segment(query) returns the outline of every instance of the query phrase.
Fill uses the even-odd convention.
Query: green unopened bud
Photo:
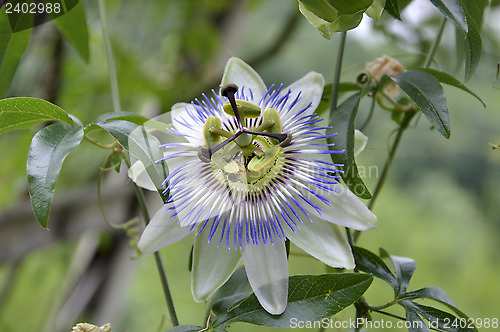
[[[221,129],[222,125],[221,121],[218,117],[211,116],[206,119],[204,126],[203,131],[204,138],[203,145],[205,148],[209,148],[214,146],[218,143],[220,139],[220,135],[213,133],[212,132],[211,128],[216,128]]]
[[[263,170],[269,166],[271,166],[279,152],[279,147],[275,146],[265,151],[264,155],[261,157],[254,157],[249,163],[247,167],[250,172],[255,172]]]
[[[281,120],[279,114],[277,110],[273,108],[272,108],[265,111],[263,117],[263,122],[267,122],[271,123],[272,121],[272,125],[265,129],[266,132],[278,133],[281,134],[282,132],[282,125]],[[280,142],[276,139],[271,137],[271,141],[275,144],[277,144]]]
[[[242,119],[245,118],[256,118],[260,116],[261,114],[261,108],[254,104],[244,100],[236,99],[236,103],[238,110],[239,113]],[[223,105],[223,110],[228,114],[232,116],[235,116],[234,110],[233,110],[229,101],[226,101]]]

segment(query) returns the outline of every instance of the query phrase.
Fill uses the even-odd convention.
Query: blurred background
[[[445,139],[425,121],[418,121],[404,136],[386,185],[375,207],[379,226],[360,236],[359,245],[376,253],[381,246],[394,255],[412,257],[419,265],[409,287],[414,290],[428,286],[439,286],[452,298],[459,308],[473,318],[499,318],[498,304],[500,264],[500,151],[490,148],[489,143],[500,144],[500,81],[495,84],[500,52],[500,12],[494,0],[491,8],[486,10],[482,28],[483,56],[477,72],[466,85],[486,102],[486,110],[475,98],[453,87],[445,87],[450,112],[452,135],[450,141]],[[31,138],[39,127],[30,130],[12,131],[0,137],[0,331],[69,331],[77,322],[86,321],[100,325],[110,322],[113,331],[164,331],[171,327],[153,255],[139,256],[128,244],[138,240],[107,227],[98,210],[96,179],[107,153],[84,141],[66,160],[57,185],[48,231],[41,228],[34,218],[27,191],[26,157]],[[107,0],[105,4],[119,83],[122,109],[151,117],[167,112],[174,103],[191,100],[218,86],[227,58],[237,55],[254,67],[267,83],[288,84],[312,70],[322,73],[328,81],[332,81],[339,35],[327,40],[299,13],[296,1],[286,0],[121,1]],[[52,22],[34,28],[30,42],[9,91],[9,96],[30,96],[48,99],[87,124],[112,109],[106,59],[97,3],[83,0],[89,31],[90,60],[87,64],[62,37]],[[395,57],[408,68],[421,66],[439,27],[441,16],[427,0],[415,0],[403,11],[403,22],[397,22],[385,13],[378,23],[366,16],[359,27],[348,33],[342,81],[354,81],[366,62],[385,54]],[[196,304],[191,297],[188,263],[192,242],[186,239],[161,251],[181,324],[203,325],[207,304]],[[357,159],[369,188],[373,188],[381,172],[396,125],[385,110],[376,109],[370,124],[364,132],[369,138],[367,148]],[[118,224],[140,215],[124,166],[120,174],[109,172],[105,180],[104,199],[109,218]],[[454,28],[448,24],[433,67],[463,78],[463,61],[456,49]],[[292,246],[289,274],[326,273],[325,266]],[[372,306],[391,301],[392,289],[376,280],[365,296]],[[271,329],[241,324],[232,324],[231,331],[267,331]],[[157,195],[148,195],[152,212],[162,205]],[[367,100],[360,109],[358,121],[367,119],[369,104]],[[344,320],[354,317],[351,309],[338,313],[335,319]],[[404,312],[395,307],[391,312],[404,316]],[[373,314],[374,320],[388,318]]]

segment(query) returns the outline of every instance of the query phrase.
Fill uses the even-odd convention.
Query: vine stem
[[[103,36],[105,45],[109,77],[111,88],[112,99],[114,112],[118,112],[121,110],[118,85],[115,66],[107,24],[103,0],[99,0],[99,10]],[[166,302],[172,323],[174,326],[178,326],[179,324],[173,301],[169,287],[167,278],[163,263],[159,252],[155,252],[154,255]],[[134,190],[146,225],[151,221],[145,198],[143,191],[133,182]],[[132,167],[129,158],[129,154],[125,154],[125,158],[124,158],[128,168]]]
[[[93,139],[86,134],[84,135],[84,139],[85,139],[92,144],[97,147],[103,149],[112,149],[114,148],[114,144],[104,144],[100,142]]]
[[[402,138],[404,132],[408,127],[411,120],[417,111],[414,109],[404,113],[404,115],[391,148],[381,176],[377,183],[372,197],[368,205],[368,209],[372,210],[377,199],[384,185],[391,165]],[[377,307],[372,307],[362,298],[355,303],[356,309],[356,319],[360,316],[361,310],[369,310],[383,314],[385,314],[405,320],[404,318],[393,315],[380,310],[380,309],[389,307],[393,303],[391,302],[385,305]],[[428,68],[432,62],[441,40],[446,22],[446,18],[443,17],[438,33],[434,41],[424,64],[424,68]],[[361,233],[360,231],[356,231],[354,235],[354,241],[356,241]],[[361,326],[356,326],[355,332],[361,331]]]
[[[340,79],[343,59],[346,41],[347,35],[347,31],[345,31],[340,33],[340,37],[338,51],[336,60],[335,69],[332,86],[331,102],[330,111],[330,115],[337,109],[338,103],[338,96],[340,83]],[[351,247],[354,246],[355,242],[351,229],[347,227],[345,227],[348,242]],[[359,310],[356,310],[356,318],[358,318],[358,314]],[[319,331],[320,332],[325,330],[322,326]],[[355,266],[355,272],[358,272],[358,270]]]
[[[372,197],[368,205],[368,207],[372,210],[374,206],[376,200],[380,193],[380,192],[384,185],[387,177],[388,172],[402,137],[403,133],[408,126],[410,119],[416,114],[413,110],[409,112],[405,112],[403,119],[397,133],[397,135],[389,153],[389,155],[383,170],[382,174],[377,183]],[[425,62],[424,67],[428,69],[432,62],[438,47],[442,38],[443,33],[447,18],[443,17],[441,25],[436,38],[433,43],[430,50]],[[359,236],[359,232],[356,232],[355,240]]]
[[[99,174],[97,180],[97,197],[100,210],[104,220],[109,227],[115,230],[125,230],[126,232],[137,223],[138,218],[135,217],[128,221],[120,224],[116,224],[111,221],[108,216],[106,212],[104,203],[102,195],[102,182],[104,177],[104,173],[114,168],[109,168],[113,157],[114,152],[118,152],[123,153],[120,146],[116,143],[116,149],[108,155],[100,169]]]
[[[100,170],[99,173],[97,181],[97,197],[99,206],[101,213],[102,216],[108,226],[113,229],[120,229],[120,226],[115,224],[110,221],[107,215],[102,197],[102,189],[101,191],[102,184],[102,180],[104,176],[104,173],[107,169],[112,160],[113,152],[108,155],[103,164],[103,165]]]
[[[360,128],[359,130],[362,132],[364,131],[367,126],[370,122],[372,118],[374,111],[376,103],[376,101],[377,101],[375,96],[372,96],[372,102],[370,108],[369,114],[367,118],[363,124]]]
[[[415,111],[405,112],[393,144],[389,153],[389,155],[383,169],[382,173],[376,186],[373,195],[367,207],[371,210],[373,209],[376,199],[379,195],[382,188],[385,183],[389,170],[393,160],[402,138],[404,132],[408,127],[410,121],[416,113]]]
[[[103,0],[99,0],[99,10],[103,37],[105,46],[109,78],[110,82],[112,99],[114,113],[121,111],[120,101],[119,94],[116,71],[114,59],[112,51],[111,42],[109,35],[106,18],[104,5]]]
[[[427,56],[426,60],[424,64],[424,68],[429,68],[433,60],[433,59],[443,35],[445,25],[447,21],[446,17],[443,16],[439,31],[437,36]]]
[[[341,71],[344,52],[346,41],[347,33],[346,31],[341,33],[340,38],[338,51],[337,56],[335,69],[333,82],[332,87],[330,114],[337,109],[338,99],[338,94],[340,82]]]
[[[336,60],[335,69],[332,86],[330,113],[331,114],[337,109],[338,103],[338,96],[340,81],[341,71],[344,53],[347,35],[347,31],[343,31],[345,32],[341,32],[340,37],[338,51]],[[347,240],[352,247],[354,244],[354,239],[350,228],[346,227]]]
[[[167,278],[163,263],[159,252],[155,252],[154,256],[163,290],[170,317],[173,325],[178,327],[179,323],[173,301],[169,287]],[[148,208],[147,207],[145,196],[141,188],[134,183],[133,182],[134,189],[146,226],[148,225],[150,220],[151,220]],[[131,165],[128,154],[124,158],[129,169]]]

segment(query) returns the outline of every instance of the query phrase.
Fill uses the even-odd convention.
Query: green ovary
[[[213,154],[211,159],[214,171],[217,172],[219,180],[229,183],[231,187],[235,189],[251,191],[256,189],[260,189],[268,183],[270,179],[274,178],[282,168],[284,161],[284,156],[281,147],[273,145],[270,138],[265,137],[255,136],[249,145],[242,147],[234,143],[228,144],[225,148],[220,150]]]

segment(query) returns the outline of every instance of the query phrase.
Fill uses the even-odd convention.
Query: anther
[[[292,140],[292,138],[293,138],[291,133],[287,133],[286,135],[287,135],[285,139],[284,140],[280,142],[280,146],[282,147],[286,147],[286,146],[290,145],[290,144]]]

